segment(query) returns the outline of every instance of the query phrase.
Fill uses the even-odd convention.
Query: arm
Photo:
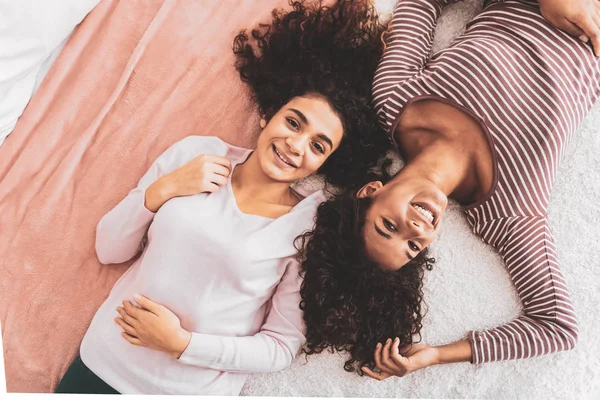
[[[168,148],[162,155],[157,158],[141,179],[135,189],[131,190],[127,196],[99,221],[96,231],[96,252],[101,263],[108,264],[124,262],[135,256],[141,249],[141,242],[154,216],[154,212],[149,210],[145,205],[146,199],[146,190],[160,177],[175,168],[177,159],[176,155],[181,152],[181,141]]]
[[[387,100],[394,87],[418,74],[425,66],[430,55],[435,28],[443,7],[447,4],[458,0],[399,0],[395,7],[387,30],[384,36],[386,49],[375,74],[372,90],[374,105],[381,118],[387,118],[382,113]]]
[[[223,371],[256,373],[263,372],[273,372],[281,370],[289,366],[305,340],[305,331],[302,314],[299,306],[301,299],[300,293],[301,279],[299,275],[299,264],[295,261],[291,261],[288,265],[284,274],[271,300],[272,306],[260,331],[253,336],[243,337],[229,337],[192,333],[191,341],[179,359],[183,363],[190,365],[195,365]]]
[[[505,325],[480,332],[473,331],[468,333],[468,338],[451,344],[435,347],[424,346],[413,354],[405,357],[398,350],[398,342],[388,342],[383,346],[378,346],[375,352],[376,364],[382,372],[375,372],[368,369],[362,369],[370,376],[380,381],[394,375],[402,376],[415,370],[437,364],[470,361],[475,364],[496,361],[528,358],[573,348],[577,342],[578,330],[570,297],[558,264],[550,229],[546,219],[542,217],[518,217],[496,221],[499,224],[488,231],[499,233],[495,237],[500,239],[496,246],[504,260],[510,275],[523,305],[524,315]]]
[[[505,239],[497,246],[505,263],[523,305],[524,314],[510,323],[497,328],[479,332],[470,332],[468,338],[472,348],[473,357],[472,362],[476,364],[493,361],[528,358],[553,352],[572,349],[576,344],[578,336],[578,329],[570,296],[558,264],[551,232],[546,218],[538,217],[521,217],[507,222]]]
[[[133,344],[147,347],[166,352],[176,357],[184,364],[230,372],[249,373],[272,372],[281,370],[290,365],[305,340],[302,313],[299,306],[301,300],[300,293],[301,278],[299,274],[299,264],[291,260],[271,300],[271,308],[260,331],[253,336],[235,337],[186,332],[180,325],[179,319],[169,310],[144,298],[136,301],[146,310],[140,310],[124,302],[125,307],[119,310],[122,317],[116,321],[124,329],[124,337]]]
[[[101,263],[108,264],[125,262],[135,256],[141,249],[141,242],[158,209],[170,198],[204,192],[212,192],[225,183],[230,169],[229,161],[225,157],[197,154],[219,152],[222,143],[219,139],[208,137],[190,136],[174,144],[158,157],[133,190],[114,208],[101,219],[96,229],[96,252]]]

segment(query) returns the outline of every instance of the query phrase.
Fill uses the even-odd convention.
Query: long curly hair
[[[338,149],[328,159],[319,170],[327,183],[343,187],[364,179],[367,170],[377,163],[378,158],[390,148],[390,144],[377,120],[371,101],[371,86],[373,77],[383,49],[380,38],[383,28],[374,9],[368,0],[338,0],[329,6],[324,6],[322,1],[290,1],[291,11],[273,9],[271,24],[261,24],[248,35],[244,30],[235,37],[233,49],[237,58],[236,65],[242,80],[250,85],[260,112],[267,120],[294,97],[316,95],[325,99],[340,118],[344,129],[344,136]]]
[[[390,338],[399,337],[401,346],[413,343],[413,336],[421,333],[423,313],[422,302],[423,298],[422,283],[425,269],[431,270],[435,260],[429,257],[426,249],[406,265],[396,271],[385,271],[366,256],[362,233],[366,214],[372,202],[370,198],[357,199],[355,190],[347,190],[318,207],[315,229],[298,237],[295,244],[299,251],[298,259],[302,264],[301,308],[304,312],[304,319],[307,329],[307,342],[303,351],[308,355],[322,352],[325,348],[334,351],[346,351],[350,354],[343,369],[363,375],[362,366],[374,367],[374,351],[377,343]]]

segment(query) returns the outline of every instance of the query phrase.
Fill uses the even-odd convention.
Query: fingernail
[[[138,294],[134,294],[133,296],[135,300],[140,300],[141,298],[142,297]]]
[[[376,348],[380,348],[381,347],[381,343],[377,343]]]
[[[386,342],[386,344],[390,343],[391,339],[389,337]]]
[[[585,43],[589,40],[589,37],[587,35],[583,34],[580,37],[579,35],[579,40]]]

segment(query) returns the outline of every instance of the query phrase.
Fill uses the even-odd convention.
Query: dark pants
[[[54,393],[68,393],[91,394],[120,394],[97,376],[84,364],[79,356],[78,356],[70,366],[57,387]]]

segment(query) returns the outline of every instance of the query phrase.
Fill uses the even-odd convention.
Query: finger
[[[383,372],[377,372],[373,371],[367,367],[362,367],[361,370],[367,375],[372,378],[380,381],[389,378],[391,375],[387,373]]]
[[[121,318],[114,318],[114,321],[122,328],[124,332],[128,333],[130,336],[137,337],[137,331],[132,326],[127,323]]]
[[[129,343],[140,346],[143,346],[143,343],[136,337],[130,335],[125,332],[122,332],[122,337],[124,337]]]
[[[230,169],[222,165],[218,164],[213,164],[212,168],[212,172],[215,174],[216,174],[220,175],[224,177],[228,177],[230,173]]]
[[[128,324],[134,326],[137,320],[133,317],[129,315],[123,307],[117,307],[116,309],[119,314],[124,321]]]
[[[211,178],[211,182],[215,184],[220,187],[226,185],[228,178],[224,176],[215,174],[213,174],[213,175]]]
[[[136,319],[139,319],[141,309],[140,308],[133,305],[130,301],[126,300],[125,299],[122,303],[125,310],[127,314]]]
[[[578,26],[567,19],[563,17],[548,19],[549,22],[561,30],[564,31],[574,37],[579,37],[584,33],[582,29]]]
[[[159,312],[161,305],[152,301],[148,298],[142,295],[138,294],[134,294],[134,301],[144,309],[155,314]]]
[[[382,364],[381,362],[382,352],[383,345],[380,343],[378,343],[375,349],[374,358],[375,363],[377,367],[377,368],[381,369],[383,365]]]
[[[203,193],[213,193],[217,192],[220,188],[220,186],[212,182],[206,186],[206,188]]]
[[[215,155],[204,155],[206,160],[212,163],[220,165],[228,169],[229,170],[231,170],[231,164],[230,160],[224,157]]]
[[[381,370],[392,374],[396,372],[394,370],[395,366],[390,357],[391,353],[391,350],[393,342],[391,339],[387,339],[386,343],[382,350],[381,362],[382,366],[379,367]]]
[[[589,38],[591,42],[594,49],[594,53],[598,56],[600,55],[600,28],[589,15],[584,15],[578,19],[576,23],[584,32]]]
[[[399,340],[397,337],[394,341],[394,345],[392,347],[390,354],[391,361],[396,365],[396,367],[404,371],[407,369],[407,363],[408,359],[400,354],[399,349]]]
[[[600,8],[598,8],[594,13],[592,17],[593,19],[593,21],[596,26],[596,27],[600,28]]]

